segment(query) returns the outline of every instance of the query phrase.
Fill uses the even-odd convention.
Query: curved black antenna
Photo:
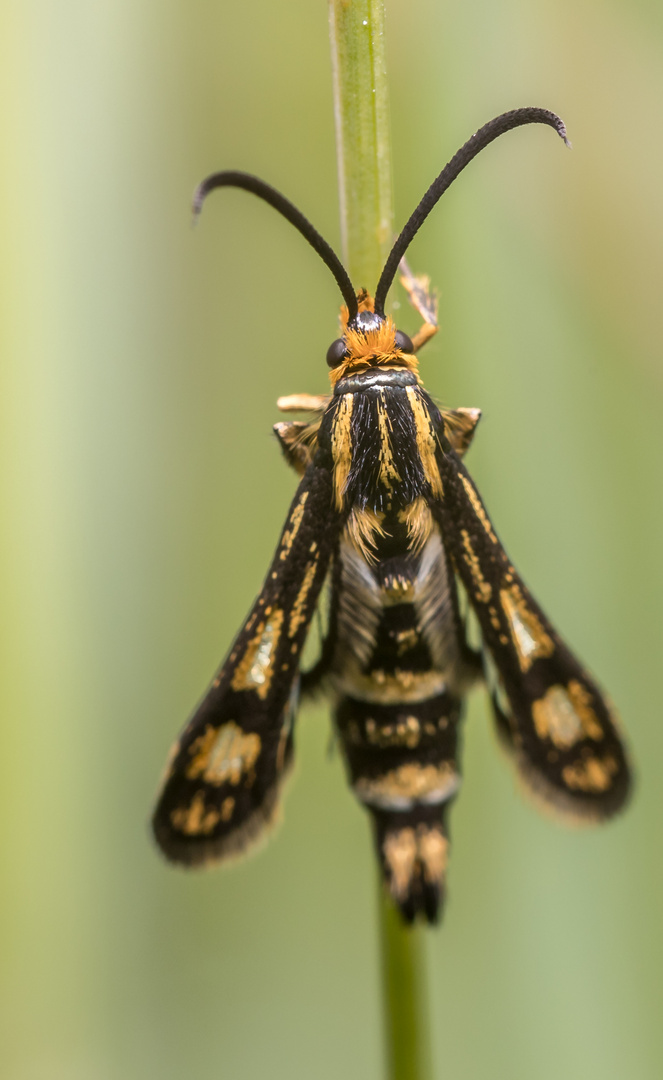
[[[194,193],[192,209],[195,221],[201,212],[204,200],[211,191],[220,187],[236,187],[254,194],[269,204],[290,222],[298,230],[314,249],[331,271],[341,291],[349,312],[349,322],[353,321],[358,313],[358,304],[354,288],[348,274],[335,252],[308,220],[289,200],[268,184],[253,175],[238,171],[225,171],[212,174],[201,182]]]
[[[502,134],[516,127],[532,123],[544,123],[554,128],[566,144],[570,146],[564,122],[553,112],[538,107],[525,107],[501,114],[480,128],[459,150],[447,164],[425,194],[398,237],[385,264],[375,294],[375,312],[383,317],[386,297],[401,260],[413,238],[442,195],[461,172],[477,154]]]

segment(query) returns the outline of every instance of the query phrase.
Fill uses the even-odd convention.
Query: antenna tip
[[[552,120],[552,125],[555,129],[560,137],[568,148],[571,149],[572,145],[568,137],[566,126],[562,119],[556,114],[550,113]]]
[[[572,149],[572,144],[568,137],[567,130],[565,125],[560,118],[557,128],[558,133],[562,139],[565,144],[567,148]]]
[[[192,225],[196,224],[201,212],[206,193],[204,189],[204,182],[197,186],[194,192],[191,203]]]

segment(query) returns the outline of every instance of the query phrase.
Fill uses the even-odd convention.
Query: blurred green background
[[[282,188],[338,245],[334,136],[325,4],[156,0],[6,0],[0,18],[1,199],[0,374],[2,640],[0,794],[2,813],[0,1069],[7,1080],[178,1080],[186,1078],[379,1080],[382,1070],[374,868],[367,821],[345,787],[340,761],[328,756],[329,720],[323,707],[300,716],[297,768],[280,831],[259,855],[230,869],[187,875],[161,863],[145,824],[168,747],[205,686],[260,585],[295,484],[270,434],[279,393],[326,391],[325,351],[336,332],[337,290],[326,268],[270,209],[238,191],[215,195],[194,234],[189,225],[189,194],[203,174],[223,166],[251,170]],[[485,414],[469,462],[509,551],[546,610],[614,697],[629,733],[639,776],[636,797],[624,817],[598,831],[566,831],[524,803],[495,744],[482,693],[473,696],[466,727],[464,790],[452,816],[454,844],[446,919],[428,943],[437,1078],[448,1080],[652,1080],[663,1074],[661,864],[663,733],[661,722],[662,498],[663,14],[651,0],[392,0],[387,10],[397,223],[401,224],[445,160],[480,123],[511,107],[537,103],[560,112],[575,146],[567,153],[547,128],[515,132],[487,151],[445,198],[410,252],[414,269],[429,272],[440,289],[442,331],[421,360],[426,385],[445,404],[482,407]]]

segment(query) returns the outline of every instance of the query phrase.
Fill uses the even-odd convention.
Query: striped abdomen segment
[[[378,855],[387,886],[409,922],[420,912],[435,922],[443,895],[448,843],[445,814],[460,785],[457,757],[458,728],[461,712],[461,701],[445,691],[429,699],[397,704],[382,704],[345,696],[338,702],[336,721],[353,790],[372,815]]]

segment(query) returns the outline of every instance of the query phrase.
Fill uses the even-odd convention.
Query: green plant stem
[[[366,287],[373,293],[393,240],[393,206],[387,81],[384,45],[384,3],[380,0],[330,0],[329,4],[343,252],[343,258],[355,288]],[[389,1080],[428,1080],[432,1076],[425,978],[424,929],[405,927],[397,911],[380,886],[380,939],[387,1060]]]
[[[329,6],[334,95],[343,259],[356,289],[363,286],[373,293],[393,240],[393,206],[387,84],[384,45],[384,5],[382,0],[330,0]]]
[[[428,998],[426,983],[424,930],[421,926],[405,927],[393,903],[381,887],[380,904],[380,933],[384,1008],[386,1025],[388,1066],[390,1080],[429,1080],[432,1076],[432,1060],[430,1043]]]

